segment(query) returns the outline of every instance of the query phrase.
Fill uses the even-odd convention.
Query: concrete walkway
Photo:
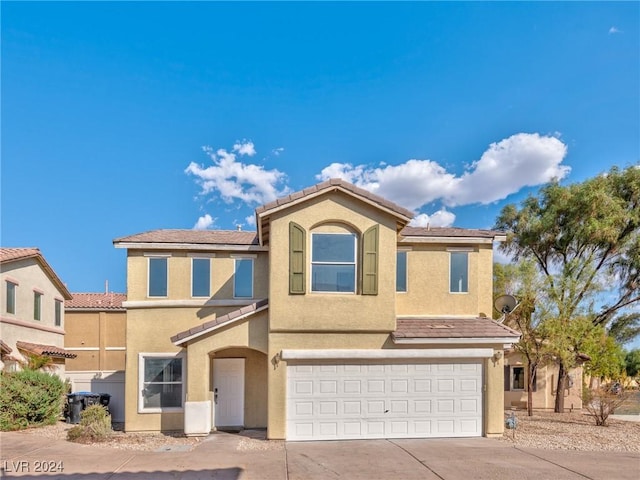
[[[515,448],[507,443],[485,438],[308,442],[267,442],[247,439],[238,435],[219,433],[210,435],[192,451],[143,452],[74,444],[64,441],[56,441],[18,433],[0,433],[2,478],[81,480],[108,479],[122,480],[165,479],[213,479],[236,480],[254,479],[301,480],[329,479],[398,480],[457,480],[494,479],[543,480],[547,479],[638,480],[640,471],[640,455],[628,453],[555,451]]]

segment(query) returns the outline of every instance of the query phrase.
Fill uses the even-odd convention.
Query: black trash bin
[[[101,403],[101,394],[97,393],[87,392],[83,392],[83,393],[85,400],[85,409],[87,406],[99,404]]]
[[[80,416],[81,412],[84,408],[84,396],[79,393],[71,393],[67,395],[67,404],[65,410],[65,418],[67,423],[78,424],[80,421]]]
[[[101,405],[106,409],[107,413],[111,414],[110,413],[110,409],[109,406],[111,395],[107,393],[100,393],[100,398],[99,400]]]

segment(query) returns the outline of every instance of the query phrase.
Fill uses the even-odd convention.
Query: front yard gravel
[[[605,427],[596,426],[591,416],[579,412],[560,414],[548,412],[535,412],[532,417],[528,417],[525,411],[516,411],[517,429],[513,430],[506,429],[501,441],[520,447],[536,448],[554,450],[599,451],[640,452],[640,422],[635,422],[609,419],[609,425]],[[117,430],[109,439],[99,445],[119,449],[146,451],[189,451],[207,438],[157,433],[127,433]],[[238,434],[238,450],[279,450],[284,446],[282,441],[263,441],[264,431],[247,431]],[[66,431],[73,426],[59,421],[56,425],[25,430],[19,433],[66,441]],[[512,413],[505,412],[505,418]]]
[[[586,414],[578,412],[559,414],[548,412],[534,412],[534,416],[528,417],[526,411],[515,412],[517,420],[517,426],[515,430],[506,429],[501,440],[519,447],[537,448],[552,450],[639,452],[640,452],[640,422],[618,420],[609,418],[607,426],[596,426],[593,418]],[[505,412],[505,419],[510,416],[512,412]]]

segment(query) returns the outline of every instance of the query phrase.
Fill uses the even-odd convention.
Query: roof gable
[[[36,260],[45,273],[60,292],[65,300],[71,300],[71,294],[65,285],[45,259],[38,247],[26,247],[22,248],[14,247],[0,247],[0,263],[3,264],[32,258]]]
[[[395,217],[398,221],[399,229],[405,226],[414,216],[413,212],[386,199],[354,185],[341,179],[333,178],[276,200],[255,209],[259,240],[262,245],[268,242],[268,219],[271,214],[287,209],[316,197],[332,192],[339,191],[370,205]]]

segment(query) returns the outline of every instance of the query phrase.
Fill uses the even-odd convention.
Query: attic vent
[[[429,325],[428,328],[437,329],[450,329],[455,328],[451,325],[444,324],[441,324],[437,325]]]

